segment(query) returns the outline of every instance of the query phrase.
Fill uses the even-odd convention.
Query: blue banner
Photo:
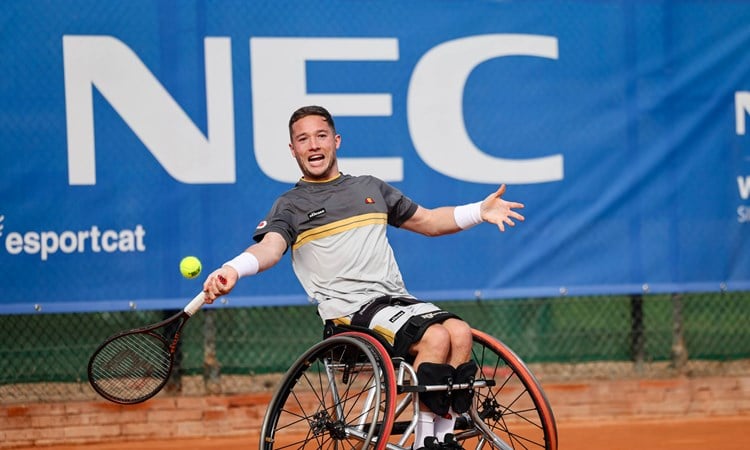
[[[347,174],[369,173],[390,182],[426,208],[481,200],[503,182],[508,185],[506,199],[524,202],[527,221],[503,233],[487,223],[450,237],[428,238],[393,228],[390,238],[410,292],[431,300],[750,289],[750,138],[747,134],[750,97],[750,3],[735,1],[635,2],[351,1],[65,1],[9,0],[1,5],[0,164],[0,313],[17,313],[169,308],[182,306],[201,288],[203,276],[250,245],[253,230],[277,197],[300,177],[288,147],[287,117],[300,105],[320,104],[332,110],[341,136],[340,167]],[[228,306],[295,304],[307,301],[286,256],[276,268],[244,281],[225,301]],[[177,263],[188,254],[203,261],[204,273],[192,281],[181,277]]]

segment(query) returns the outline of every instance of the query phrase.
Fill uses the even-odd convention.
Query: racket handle
[[[184,311],[188,316],[192,316],[196,312],[205,304],[205,295],[202,290],[196,297],[185,306]]]

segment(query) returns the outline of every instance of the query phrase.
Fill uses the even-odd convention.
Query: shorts
[[[411,361],[414,357],[408,353],[411,345],[419,341],[427,328],[432,324],[441,323],[450,318],[459,318],[454,314],[443,310],[431,303],[408,298],[396,298],[387,296],[373,300],[357,312],[347,316],[330,321],[334,325],[350,326],[354,328],[367,328],[375,332],[387,343],[390,348],[392,356],[402,357]]]

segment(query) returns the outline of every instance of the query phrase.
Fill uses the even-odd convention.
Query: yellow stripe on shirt
[[[371,225],[387,225],[387,213],[368,213],[347,218],[314,228],[304,232],[299,235],[292,248],[296,249],[309,242],[356,228]]]

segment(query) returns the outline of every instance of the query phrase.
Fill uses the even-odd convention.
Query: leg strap
[[[452,407],[455,412],[461,414],[469,410],[474,393],[473,387],[468,389],[458,389],[452,392]],[[469,361],[458,366],[455,370],[454,379],[455,384],[473,383],[478,369],[477,364],[472,360]]]
[[[420,385],[436,385],[453,384],[454,369],[451,365],[426,362],[422,362],[417,370],[417,376]],[[419,397],[422,402],[434,413],[441,416],[445,416],[449,411],[451,404],[451,391],[447,390],[420,392]]]
[[[409,348],[421,339],[428,327],[436,323],[441,323],[450,318],[458,318],[458,316],[450,312],[441,310],[438,310],[411,317],[396,334],[394,345],[395,354],[398,356],[404,356],[409,362],[413,362],[413,357],[409,353]]]

